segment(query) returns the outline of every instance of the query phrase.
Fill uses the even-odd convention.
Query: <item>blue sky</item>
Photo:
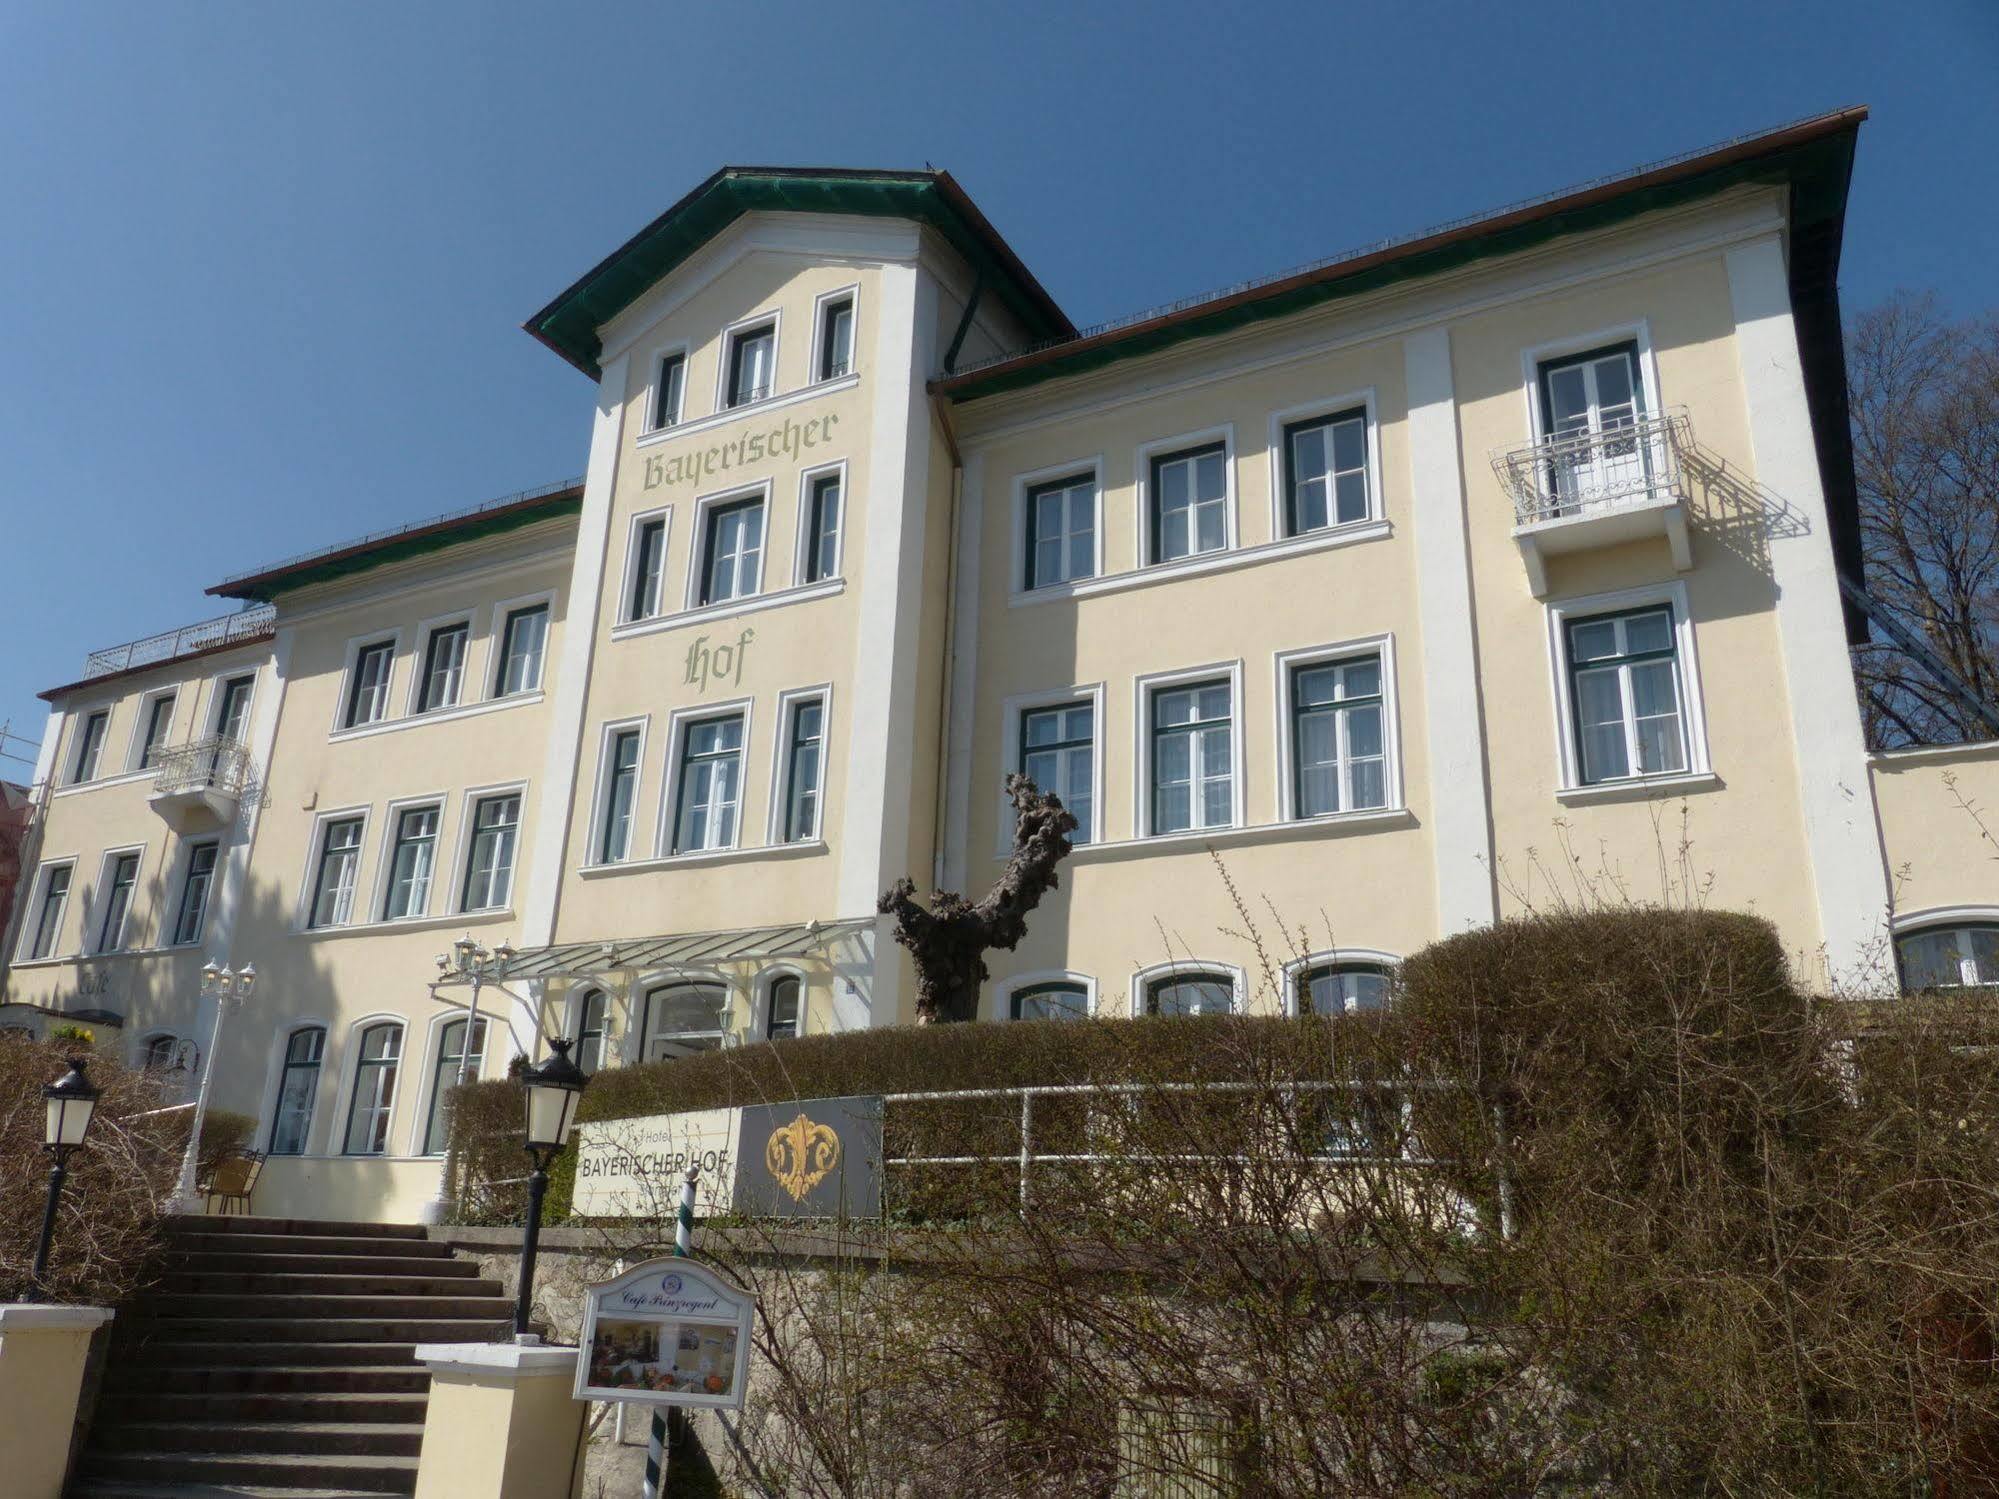
[[[722,162],[949,167],[1079,324],[1136,309],[1844,104],[1867,103],[1842,279],[1849,310],[1900,287],[1935,288],[1960,312],[1998,306],[1999,4],[1934,0],[1883,11],[1878,3],[1685,0],[1666,10],[1473,4],[553,5],[460,0],[303,6],[0,2],[0,549],[10,564],[0,610],[0,719],[40,736],[38,689],[76,677],[86,651],[220,613],[201,590],[222,576],[342,538],[581,472],[592,387],[517,328],[524,317]]]

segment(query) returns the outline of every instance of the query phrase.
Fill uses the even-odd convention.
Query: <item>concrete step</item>
[[[312,1316],[317,1315],[481,1315],[491,1309],[489,1303],[506,1300],[497,1281],[452,1282],[441,1293],[431,1290],[428,1278],[351,1277],[317,1277],[337,1284],[319,1289],[278,1286],[239,1277],[234,1288],[193,1291],[166,1284],[149,1294],[144,1310],[153,1317],[236,1315]],[[401,1289],[392,1283],[399,1278],[405,1283]]]
[[[199,1422],[360,1423],[421,1425],[426,1411],[429,1392],[281,1391],[260,1387],[238,1391],[149,1389],[132,1389],[106,1394],[99,1401],[98,1418],[118,1426],[154,1422]]]
[[[166,1323],[178,1336],[152,1336],[130,1348],[106,1367],[113,1370],[122,1362],[160,1369],[217,1369],[250,1366],[416,1366],[414,1360],[415,1336],[402,1339],[360,1339],[334,1331],[321,1340],[290,1343],[272,1337],[248,1341],[229,1331],[205,1331],[212,1324]],[[464,1341],[455,1331],[448,1341]]]
[[[231,1484],[227,1485],[136,1482],[109,1480],[85,1480],[70,1489],[70,1499],[378,1499],[377,1495],[350,1490]]]
[[[242,1455],[381,1457],[405,1457],[414,1460],[420,1451],[423,1427],[421,1421],[381,1423],[332,1421],[246,1422],[210,1421],[144,1421],[115,1423],[96,1435],[91,1446],[94,1455],[139,1451],[151,1453],[196,1453],[225,1452]]]
[[[170,1265],[183,1255],[208,1254],[324,1254],[413,1257],[448,1259],[453,1255],[449,1245],[422,1240],[398,1239],[389,1240],[362,1235],[329,1233],[319,1234],[244,1233],[236,1234],[181,1234],[168,1240],[167,1257]]]
[[[317,1343],[382,1343],[473,1342],[494,1340],[509,1328],[511,1319],[503,1314],[483,1316],[406,1318],[307,1316],[212,1318],[180,1317],[153,1323],[155,1329],[171,1332],[167,1341],[180,1339],[197,1342],[291,1343],[301,1347]]]
[[[429,1241],[427,1228],[419,1224],[372,1223],[363,1221],[302,1219],[243,1215],[176,1216],[166,1220],[166,1232],[174,1240],[228,1234],[363,1237],[367,1238]]]
[[[104,1402],[127,1396],[140,1400],[206,1395],[224,1398],[238,1394],[283,1396],[355,1395],[359,1396],[428,1395],[429,1370],[413,1361],[404,1364],[344,1365],[241,1365],[201,1368],[145,1366],[129,1361],[111,1363],[106,1370]],[[381,1345],[365,1345],[368,1352],[381,1352]]]
[[[246,1253],[220,1250],[170,1254],[165,1262],[169,1278],[179,1275],[220,1276],[375,1274],[393,1276],[416,1275],[451,1279],[479,1277],[481,1267],[475,1262],[442,1255],[389,1254],[383,1255],[358,1255],[262,1252]]]
[[[227,1451],[130,1451],[89,1453],[84,1460],[82,1477],[88,1485],[108,1481],[145,1481],[157,1489],[175,1484],[205,1484],[226,1488],[235,1485],[262,1486],[295,1494],[298,1490],[375,1495],[414,1494],[417,1464],[416,1457],[360,1457],[326,1454],[237,1454]]]

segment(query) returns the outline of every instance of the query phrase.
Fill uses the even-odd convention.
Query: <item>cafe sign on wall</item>
[[[746,1384],[755,1299],[748,1290],[718,1271],[688,1257],[648,1260],[608,1282],[588,1287],[573,1395],[577,1400],[610,1400],[710,1408],[740,1409]]]

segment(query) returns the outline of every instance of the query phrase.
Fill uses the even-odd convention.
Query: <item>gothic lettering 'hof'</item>
[[[831,430],[839,418],[835,412],[800,423],[789,418],[777,426],[670,458],[650,454],[645,460],[644,489],[708,478],[770,458],[791,457],[831,440]]]

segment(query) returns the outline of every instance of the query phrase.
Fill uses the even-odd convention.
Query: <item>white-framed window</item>
[[[752,596],[760,592],[768,485],[704,498],[697,503],[695,567],[689,607],[699,607]]]
[[[644,752],[645,719],[605,725],[602,736],[598,787],[593,815],[593,863],[614,864],[631,857]]]
[[[445,1150],[447,1133],[446,1097],[458,1084],[461,1065],[464,1059],[468,1019],[458,1018],[446,1022],[438,1028],[439,1038],[436,1045],[419,1154],[436,1156]],[[488,1035],[488,1021],[482,1016],[472,1027],[473,1044],[468,1079],[476,1082],[481,1074]]]
[[[1241,971],[1230,965],[1194,960],[1167,962],[1139,971],[1132,980],[1133,1015],[1174,1017],[1227,1014],[1236,1011],[1243,988]]]
[[[1655,455],[1650,442],[1617,440],[1615,434],[1662,410],[1648,323],[1641,321],[1550,342],[1522,351],[1522,367],[1530,434],[1536,442],[1556,444],[1545,478],[1557,514],[1588,509],[1593,499],[1632,493],[1642,488]]]
[[[429,626],[422,635],[423,647],[414,685],[413,712],[419,714],[456,706],[462,702],[467,671],[471,627],[469,619],[461,617]]]
[[[43,864],[36,877],[35,892],[29,919],[23,923],[21,955],[23,961],[39,960],[59,955],[63,926],[74,877],[74,859]]]
[[[70,784],[81,784],[97,778],[104,742],[108,732],[110,709],[98,709],[90,712],[84,717],[75,734],[71,763]]]
[[[639,1061],[648,1062],[667,1060],[721,1047],[725,1042],[724,1016],[728,1003],[728,989],[719,981],[676,980],[647,987],[643,995]]]
[[[852,373],[855,367],[857,288],[851,287],[823,294],[815,300],[815,344],[813,361],[814,379],[820,381],[836,379]]]
[[[1088,976],[1064,971],[1049,971],[1018,975],[999,984],[995,997],[996,1017],[1003,1020],[1063,1020],[1086,1019],[1096,1012],[1095,981]]]
[[[1135,470],[1139,484],[1140,566],[1154,566],[1227,550],[1235,545],[1235,487],[1232,425],[1148,444],[1139,450]]]
[[[492,696],[496,698],[538,691],[542,686],[552,604],[546,597],[530,601],[515,601],[501,605],[496,612],[500,620]]]
[[[747,320],[725,331],[722,366],[723,384],[718,409],[728,409],[747,405],[767,399],[774,393],[779,315],[774,312]]]
[[[208,906],[219,855],[219,841],[212,839],[186,844],[175,916],[169,939],[172,946],[197,945],[203,937]]]
[[[805,985],[803,974],[791,969],[770,970],[758,977],[764,1003],[759,1007],[762,1037],[766,1040],[792,1039],[803,1033]]]
[[[822,837],[826,770],[826,746],[830,714],[830,686],[820,686],[787,691],[779,697],[778,718],[783,738],[774,764],[771,794],[771,826],[768,841],[774,844],[810,842]]]
[[[352,918],[366,823],[365,811],[322,815],[317,829],[304,925],[310,930],[348,925]]]
[[[1029,485],[1024,492],[1023,588],[1032,589],[1086,580],[1098,574],[1098,485],[1095,471],[1068,474]]]
[[[131,769],[138,770],[154,768],[169,743],[177,699],[176,689],[167,688],[150,694],[142,700],[138,720],[138,731],[131,760]]]
[[[1374,396],[1371,390],[1273,413],[1271,455],[1274,537],[1294,537],[1380,518],[1382,513],[1378,435],[1374,418]]]
[[[739,839],[742,804],[743,773],[748,733],[747,709],[737,709],[677,717],[674,726],[674,757],[669,783],[672,789],[669,853],[680,854],[735,848]]]
[[[1278,817],[1290,821],[1401,806],[1393,640],[1383,636],[1283,653],[1276,658],[1280,761]]]
[[[390,843],[385,864],[384,889],[380,907],[382,920],[403,920],[427,915],[437,866],[443,809],[441,801],[390,807],[388,824]]]
[[[357,643],[352,645],[340,723],[340,728],[347,729],[383,721],[387,716],[397,641],[390,637]]]
[[[1092,841],[1095,818],[1095,789],[1097,778],[1097,711],[1094,699],[1085,699],[1022,709],[1019,715],[1019,741],[1015,752],[1021,773],[1033,780],[1040,790],[1059,797],[1078,822],[1070,841],[1083,844]]]
[[[1392,955],[1378,952],[1350,950],[1315,954],[1286,965],[1287,1004],[1293,1015],[1327,1016],[1384,1010],[1393,1002],[1398,962]]]
[[[664,583],[668,542],[670,537],[670,507],[636,514],[632,519],[627,548],[628,560],[621,619],[628,622],[658,617],[665,609]]]
[[[1934,989],[1999,985],[1999,913],[1988,914],[1984,919],[1957,918],[1896,934],[1896,951],[1904,993],[1916,993]]]
[[[465,837],[467,848],[458,908],[463,912],[505,909],[510,903],[523,801],[519,791],[510,791],[468,796],[469,810]]]
[[[256,678],[254,672],[231,676],[222,680],[217,689],[213,731],[216,736],[246,744],[249,724],[249,714],[254,694]]]
[[[1237,722],[1241,674],[1239,662],[1145,677],[1137,680],[1138,775],[1136,780],[1139,802],[1134,823],[1148,837],[1236,826],[1242,822],[1243,789],[1241,736]]]
[[[687,369],[687,352],[684,347],[661,352],[655,363],[653,384],[647,411],[647,431],[658,431],[678,425],[683,419],[685,386]]]
[[[610,998],[603,990],[591,989],[584,992],[571,1006],[570,1034],[572,1039],[572,1059],[585,1075],[592,1075],[603,1066]]]
[[[99,911],[93,951],[102,954],[119,952],[125,948],[130,915],[141,865],[143,849],[114,850],[106,855],[100,878]]]
[[[153,1078],[163,1078],[175,1069],[181,1039],[172,1032],[159,1032],[146,1036],[142,1041],[138,1061],[142,1072]]]
[[[300,1155],[306,1152],[324,1058],[326,1027],[308,1024],[294,1029],[287,1038],[280,1066],[268,1150],[270,1155]]]
[[[1694,634],[1684,583],[1674,583],[1550,603],[1548,611],[1562,789],[1575,790],[1710,773]]]
[[[798,551],[793,575],[799,584],[806,585],[838,577],[841,571],[841,545],[846,489],[846,463],[803,472],[802,476],[798,532]]]
[[[405,1026],[395,1021],[382,1021],[367,1025],[358,1036],[352,1091],[346,1128],[341,1153],[351,1155],[378,1155],[386,1153],[403,1045]]]

